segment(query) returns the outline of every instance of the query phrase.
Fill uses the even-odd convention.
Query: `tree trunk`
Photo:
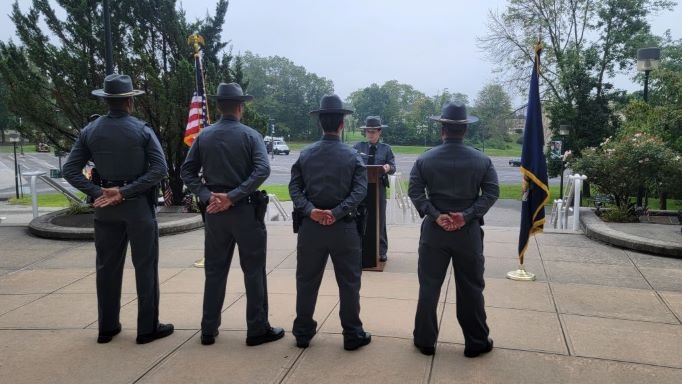
[[[659,209],[662,210],[667,210],[667,193],[665,192],[660,192],[659,197]]]

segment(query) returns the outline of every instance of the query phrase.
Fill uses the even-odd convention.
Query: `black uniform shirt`
[[[463,144],[462,139],[446,139],[443,144],[433,148],[419,156],[414,165],[411,172],[408,193],[417,210],[422,217],[428,215],[435,219],[440,213],[449,212],[462,212],[466,222],[481,218],[490,209],[499,196],[498,177],[490,158],[475,149]]]
[[[98,197],[102,194],[100,186],[93,183],[84,176],[82,170],[88,161],[94,161],[97,171],[103,180],[114,181],[126,181],[130,183],[119,188],[123,198],[128,198],[145,192],[156,186],[168,172],[164,154],[155,133],[142,121],[130,115],[124,111],[112,110],[106,115],[100,117],[89,124],[82,130],[71,151],[66,162],[63,167],[63,176],[72,185],[89,196]]]
[[[191,147],[181,169],[181,177],[190,190],[200,198],[202,202],[207,203],[210,197],[210,188],[219,188],[227,190],[228,197],[235,203],[252,193],[265,181],[270,174],[270,166],[265,145],[262,136],[252,128],[241,123],[233,116],[224,114],[218,122],[202,130]],[[203,176],[198,175],[203,166]]]
[[[289,191],[295,208],[302,210],[308,217],[314,208],[332,210],[334,217],[338,219],[355,210],[358,205],[363,201],[367,192],[367,177],[366,170],[358,153],[352,147],[340,142],[339,136],[325,134],[321,140],[308,146],[302,150],[298,159],[292,167]]]

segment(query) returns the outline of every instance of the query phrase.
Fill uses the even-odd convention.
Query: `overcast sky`
[[[429,95],[436,95],[446,88],[450,91],[467,94],[472,103],[483,86],[496,80],[493,67],[476,45],[476,38],[487,34],[488,11],[503,11],[507,0],[474,0],[464,1],[442,0],[355,0],[335,1],[313,0],[230,0],[222,40],[230,40],[235,53],[250,51],[261,56],[283,56],[313,72],[334,82],[335,90],[343,99],[357,89],[395,79]],[[674,39],[682,39],[682,6],[678,5],[673,12],[651,17],[653,33],[661,35],[670,28]],[[215,0],[178,0],[191,20],[214,13]],[[14,35],[14,27],[8,17],[13,0],[0,0],[0,40],[7,40]],[[617,87],[630,90],[640,89],[626,75],[615,81]],[[513,94],[514,105],[525,102],[526,94]],[[22,9],[27,9],[31,0],[19,0]]]

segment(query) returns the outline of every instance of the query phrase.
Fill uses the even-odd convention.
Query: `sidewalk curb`
[[[599,218],[596,215],[591,208],[580,208],[580,222],[586,236],[593,239],[612,245],[623,248],[659,255],[670,256],[678,258],[682,257],[682,245],[671,242],[667,242],[624,233],[611,228]]]
[[[36,217],[29,223],[28,228],[31,233],[39,237],[64,240],[94,240],[94,228],[68,227],[54,225],[51,221],[55,218],[66,214],[69,209],[64,209]],[[159,222],[159,235],[162,236],[175,234],[189,231],[203,227],[203,223],[199,213],[183,219],[175,220],[164,222]]]

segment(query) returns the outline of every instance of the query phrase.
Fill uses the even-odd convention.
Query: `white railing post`
[[[41,171],[33,171],[31,172],[26,172],[22,174],[26,176],[30,176],[30,187],[32,199],[32,204],[33,218],[38,217],[38,204],[37,199],[36,180],[38,176],[45,174],[45,172]]]
[[[574,200],[573,207],[574,205],[573,212],[573,231],[577,231],[580,227],[579,221],[580,205],[580,200],[582,185],[583,180],[587,180],[587,176],[578,174],[574,174],[576,175],[568,176],[574,179]]]
[[[564,229],[564,217],[566,213],[565,213],[564,209],[563,200],[559,199],[558,201],[557,199],[558,220],[558,226],[557,224],[558,229]]]
[[[397,191],[397,174],[388,175],[390,194],[387,200],[386,205],[386,223],[390,223],[392,224],[396,222],[396,208],[395,210]]]

